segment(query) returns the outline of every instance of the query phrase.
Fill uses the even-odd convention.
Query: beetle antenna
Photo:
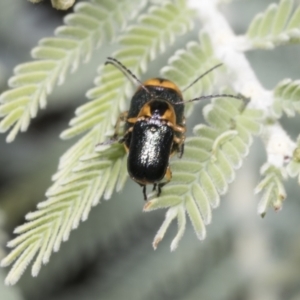
[[[221,62],[220,64],[216,65],[204,73],[198,77],[190,84],[185,88],[181,91],[183,92],[185,91],[192,86],[202,78],[209,73],[215,69],[223,65]]]
[[[193,102],[203,100],[215,98],[225,97],[229,98],[233,98],[245,101],[247,103],[248,103],[250,99],[243,96],[244,95],[239,95],[221,94],[215,94],[217,95],[213,95],[201,96],[190,100],[184,101],[173,103],[174,105],[183,104],[190,102]]]
[[[126,67],[118,60],[115,58],[111,57],[107,57],[107,62],[106,60],[105,65],[110,64],[114,65],[116,67],[120,70],[128,77],[128,76],[131,77],[137,81],[140,85],[147,93],[151,94],[150,92],[140,80]]]

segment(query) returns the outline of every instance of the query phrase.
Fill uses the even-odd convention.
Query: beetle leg
[[[182,133],[185,133],[186,131],[186,126],[176,125],[173,126],[174,131]]]
[[[138,118],[136,117],[131,117],[133,118],[128,118],[127,121],[129,123],[133,123],[133,124],[137,122]]]
[[[153,186],[153,191],[155,191],[157,186],[157,183],[154,183]]]
[[[186,126],[175,125],[174,127],[174,131],[182,133],[185,133],[186,131]]]
[[[180,144],[182,139],[178,137],[174,136],[173,140],[176,144]]]
[[[182,124],[183,125],[173,125],[173,126],[174,131],[181,132],[179,133],[184,133],[186,132],[186,128],[185,123],[186,125],[186,121],[185,117],[183,117]]]
[[[146,187],[146,185],[143,185],[143,190],[144,200],[147,201]]]
[[[158,184],[158,190],[157,197],[159,197],[161,193],[161,189],[165,183],[162,183]]]
[[[125,142],[127,137],[129,133],[133,131],[133,126],[131,127],[125,132],[124,136],[120,139],[119,140],[118,142],[122,144],[123,143]]]
[[[146,201],[147,201],[146,186],[147,185],[143,184],[139,183],[139,184],[143,189],[142,190],[145,202]]]
[[[177,132],[184,133],[186,132],[186,126],[176,125],[175,125],[171,122],[167,122],[167,125],[173,129],[173,130]]]
[[[116,140],[119,134],[120,123],[125,121],[127,117],[128,113],[128,111],[127,111],[120,113],[120,114],[117,121],[115,126],[115,130],[113,136],[112,135],[112,140]]]
[[[183,134],[180,138],[175,136],[174,139],[173,138],[175,144],[178,144],[175,147],[177,148],[173,148],[175,152],[176,151],[180,153],[179,154],[178,157],[181,158],[184,152],[184,145],[185,137]]]
[[[166,172],[165,176],[167,181],[166,180],[165,184],[169,182],[170,181],[172,177],[172,173],[170,167],[171,166],[168,166]]]
[[[179,146],[178,150],[179,154],[178,157],[181,158],[182,158],[184,151],[184,146],[185,136],[183,136],[182,139],[181,144]]]

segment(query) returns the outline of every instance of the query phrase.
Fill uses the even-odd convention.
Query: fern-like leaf
[[[199,42],[188,42],[186,49],[178,50],[169,61],[169,65],[163,68],[161,72],[162,76],[174,82],[182,89],[183,89],[189,85],[193,79],[196,79],[199,75],[203,74],[221,62],[214,56],[214,52],[209,37],[205,32],[201,32],[199,36]],[[185,100],[191,99],[198,95],[211,94],[213,85],[214,86],[216,71],[211,72],[202,78],[187,90],[184,95]],[[186,105],[185,112],[188,117],[189,114],[193,106],[193,102]]]
[[[279,5],[272,3],[267,9],[264,13],[259,13],[254,19],[250,25],[247,34],[247,38],[253,48],[271,49],[278,45],[294,42],[300,43],[300,6],[293,12],[293,0],[281,0]]]
[[[267,163],[261,167],[261,174],[263,178],[260,182],[255,189],[255,193],[264,192],[258,206],[258,213],[263,217],[265,216],[267,209],[272,205],[276,211],[280,210],[282,207],[282,203],[286,196],[286,192],[282,182],[286,177],[287,175],[285,170],[276,167]]]
[[[94,49],[100,46],[105,41],[112,40],[120,28],[124,28],[127,20],[133,16],[133,12],[138,12],[139,8],[143,7],[146,1],[135,1],[127,0],[120,2],[116,0],[94,0],[89,3],[79,3],[74,7],[75,13],[66,16],[64,20],[65,25],[58,28],[55,32],[56,37],[44,38],[39,42],[39,45],[32,50],[32,57],[36,60],[17,66],[14,70],[15,75],[9,79],[9,85],[12,89],[5,92],[0,96],[0,108],[3,119],[0,124],[0,132],[5,132],[12,128],[7,138],[7,142],[13,141],[19,131],[26,131],[30,123],[30,119],[36,116],[39,108],[45,108],[47,101],[47,95],[51,93],[56,84],[62,84],[66,77],[68,71],[74,72],[82,61],[87,62],[90,58]]]
[[[94,100],[80,107],[76,112],[76,116],[71,122],[72,127],[62,133],[62,137],[68,138],[87,130],[89,131],[70,149],[61,158],[58,171],[53,177],[54,183],[47,192],[48,199],[38,205],[38,211],[29,214],[25,217],[29,222],[16,228],[15,233],[20,235],[7,244],[15,249],[1,262],[2,266],[7,266],[16,260],[6,279],[6,284],[13,284],[18,280],[29,263],[36,254],[37,256],[32,268],[32,276],[37,275],[43,263],[47,263],[53,250],[58,251],[62,241],[66,241],[72,229],[76,228],[81,220],[86,220],[92,206],[97,204],[102,197],[109,199],[114,190],[119,191],[123,186],[127,177],[126,160],[122,146],[117,144],[112,146],[107,157],[102,152],[95,154],[95,144],[106,139],[106,135],[112,128],[120,112],[127,106],[125,100],[131,89],[128,81],[121,72],[109,65],[101,69],[101,75],[96,80],[97,87],[88,92],[88,97]],[[191,26],[191,12],[187,7],[185,1],[180,0],[170,3],[165,3],[160,7],[151,7],[148,13],[138,19],[138,25],[133,26],[124,33],[120,40],[120,50],[114,55],[118,58],[135,73],[139,75],[145,70],[148,62],[165,49],[165,45],[172,43],[177,35],[186,32]],[[142,45],[132,46],[132,40],[145,41]]]
[[[193,225],[195,231],[199,239],[204,239],[206,235],[206,231],[205,226],[211,222],[211,208],[218,207],[220,200],[220,196],[226,193],[228,188],[228,184],[234,180],[235,174],[235,169],[239,168],[242,164],[243,157],[247,155],[252,141],[252,134],[256,134],[260,132],[260,126],[258,121],[262,118],[262,112],[250,109],[244,109],[244,102],[239,100],[224,98],[218,98],[204,108],[204,116],[209,126],[201,124],[194,128],[195,137],[187,138],[185,146],[185,152],[183,158],[172,162],[171,167],[173,174],[172,181],[164,188],[160,197],[152,199],[145,204],[144,211],[150,211],[154,209],[169,207],[165,220],[154,239],[153,245],[155,249],[162,239],[169,225],[174,218],[178,217],[178,232],[171,245],[171,250],[175,250],[184,231],[186,214],[187,213]]]
[[[165,50],[167,44],[172,44],[175,38],[176,34],[183,34],[187,29],[191,27],[191,23],[189,19],[181,14],[180,10],[184,4],[176,5],[169,4],[162,8],[152,7],[149,15],[141,16],[139,25],[133,26],[129,28],[126,35],[121,36],[119,40],[123,48],[114,55],[135,74],[138,75],[145,72],[148,65],[149,61],[154,59],[157,55]],[[70,122],[71,128],[66,130],[62,133],[61,137],[65,139],[70,138],[87,130],[99,123],[99,116],[103,110],[100,109],[104,105],[111,107],[112,99],[118,98],[119,106],[114,107],[110,115],[114,117],[108,123],[115,124],[117,116],[116,110],[125,110],[127,106],[124,100],[132,95],[132,89],[130,84],[121,72],[112,66],[105,67],[105,72],[103,69],[102,65],[99,70],[100,75],[96,80],[97,87],[91,90],[87,93],[87,97],[94,100],[80,107],[76,111],[76,117]],[[192,13],[184,9],[184,10],[190,17]],[[101,119],[106,115],[106,111]]]
[[[292,158],[287,167],[287,171],[289,176],[291,177],[295,177],[298,176],[298,183],[300,186],[300,136],[298,136],[297,143],[297,145],[293,153],[293,154]]]
[[[283,111],[290,117],[294,117],[296,113],[300,113],[300,80],[293,81],[290,79],[283,79],[275,88],[273,94],[274,96],[273,111],[276,117],[279,118],[281,117]]]

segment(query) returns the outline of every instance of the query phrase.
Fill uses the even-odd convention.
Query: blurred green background
[[[300,299],[300,189],[295,180],[286,183],[288,195],[282,211],[277,214],[270,210],[263,220],[255,213],[259,198],[252,193],[259,180],[259,169],[266,157],[262,142],[256,137],[250,153],[245,160],[227,194],[213,214],[213,223],[207,227],[207,238],[202,242],[198,241],[190,223],[178,249],[172,254],[168,248],[177,229],[174,223],[157,250],[153,250],[151,243],[164,217],[164,211],[155,211],[147,214],[142,212],[143,204],[140,187],[129,179],[124,191],[103,202],[92,210],[89,219],[71,234],[69,241],[63,244],[59,253],[53,254],[49,264],[43,267],[37,278],[32,278],[28,270],[15,287],[5,287],[3,282],[7,269],[0,269],[0,300],[70,300],[169,299],[208,299],[253,300]],[[75,108],[86,101],[85,91],[93,86],[93,79],[96,75],[95,65],[101,64],[115,49],[108,44],[104,49],[96,51],[91,62],[80,67],[76,74],[69,76],[67,83],[57,89],[49,98],[47,110],[39,112],[38,117],[33,120],[28,132],[19,135],[13,144],[5,144],[5,134],[0,135],[0,243],[3,247],[0,251],[0,258],[8,249],[4,248],[6,241],[11,238],[14,227],[23,223],[25,213],[35,210],[37,202],[44,200],[44,193],[49,186],[51,176],[56,170],[59,157],[74,141],[61,141],[57,136],[66,128]],[[24,0],[0,0],[0,91],[7,89],[7,80],[11,75],[15,65],[30,60],[30,51],[42,37],[52,36],[55,28],[60,25],[65,14],[71,11],[61,12],[52,9],[49,1],[34,5]],[[246,53],[259,79],[266,88],[271,89],[283,78],[299,79],[300,59],[300,46],[284,46],[271,51],[255,51]],[[222,10],[237,34],[243,34],[255,14],[263,10],[273,1],[261,0],[238,0],[222,6]],[[168,57],[178,49],[183,48],[188,40],[196,40],[200,24],[189,35],[179,38],[167,52],[152,63],[148,72],[142,79],[157,75],[160,67],[166,64]],[[292,137],[296,138],[300,130],[300,117],[293,119],[282,118],[282,124]],[[188,121],[189,127],[202,121],[201,105],[197,105],[193,115]]]

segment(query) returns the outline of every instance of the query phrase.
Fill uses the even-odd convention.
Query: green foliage
[[[278,45],[290,43],[300,42],[300,6],[293,13],[293,0],[281,0],[279,5],[272,3],[264,13],[260,13],[255,17],[250,25],[247,33],[247,37],[250,43],[252,48],[256,48],[271,49]]]
[[[134,25],[129,27],[125,34],[119,37],[120,50],[112,55],[119,60],[136,75],[139,76],[146,71],[150,60],[153,60],[160,53],[164,52],[167,46],[173,43],[176,36],[181,35],[191,28],[192,24],[190,18],[192,14],[185,6],[184,1],[178,1],[178,5],[168,3],[162,7],[152,7],[149,14],[139,17],[139,25]],[[99,70],[99,77],[96,78],[95,82],[97,86],[87,92],[87,97],[92,100],[78,108],[75,113],[77,115],[70,122],[71,128],[64,131],[60,136],[64,139],[71,138],[97,125],[103,120],[106,124],[101,123],[102,127],[109,128],[116,123],[119,112],[127,109],[126,101],[132,94],[132,87],[128,79],[117,69],[113,66],[101,66]],[[110,119],[104,118],[109,114],[112,118]],[[116,103],[112,107],[111,103]],[[104,138],[103,134],[100,141]]]
[[[200,31],[199,38],[200,43],[194,41],[188,43],[186,49],[179,50],[169,59],[169,65],[163,68],[161,72],[162,76],[176,83],[182,90],[190,84],[192,79],[194,79],[203,74],[221,62],[215,57],[213,48],[207,33]],[[185,100],[193,99],[197,95],[211,94],[214,87],[216,71],[210,73],[197,82],[183,93]],[[192,112],[193,103],[188,103],[185,110],[187,116]]]
[[[297,142],[297,146],[294,151],[293,154],[292,160],[290,162],[287,167],[287,171],[290,177],[296,177],[298,174],[298,183],[300,186],[300,136],[298,136]]]
[[[37,47],[31,52],[35,61],[20,65],[15,68],[15,75],[9,81],[11,89],[0,96],[1,133],[11,130],[7,137],[8,142],[13,140],[19,131],[26,131],[31,121],[37,114],[39,108],[45,108],[47,96],[51,93],[55,86],[63,83],[68,72],[73,72],[84,62],[88,62],[94,50],[105,43],[114,41],[119,50],[111,55],[119,60],[138,77],[147,71],[150,63],[169,48],[179,36],[189,32],[193,25],[193,12],[189,9],[185,0],[167,1],[150,6],[146,13],[135,19],[134,18],[145,5],[146,1],[130,0],[91,0],[91,3],[80,2],[74,7],[76,12],[65,17],[65,24],[55,31],[55,37],[42,39]],[[62,242],[67,241],[72,230],[88,218],[91,208],[99,203],[101,199],[110,199],[113,192],[122,190],[127,178],[127,160],[123,146],[117,143],[110,145],[96,145],[108,139],[120,113],[128,109],[128,102],[133,92],[132,84],[117,67],[100,65],[94,87],[85,94],[90,101],[78,107],[68,129],[62,132],[61,139],[68,139],[81,135],[80,139],[61,157],[57,171],[52,178],[54,182],[46,194],[47,199],[38,204],[38,210],[26,215],[27,223],[16,228],[14,233],[19,235],[9,242],[8,246],[14,249],[1,261],[1,267],[14,263],[6,279],[7,285],[16,283],[30,262],[34,260],[31,272],[36,277],[42,265],[48,263],[52,252],[58,252]],[[144,207],[144,212],[167,207],[166,218],[154,238],[153,247],[157,247],[173,219],[178,218],[178,231],[171,244],[171,250],[175,250],[184,233],[188,216],[199,239],[205,239],[207,226],[212,220],[212,209],[219,205],[221,196],[227,192],[228,186],[235,178],[235,170],[241,167],[244,157],[248,154],[253,134],[259,134],[269,121],[265,116],[265,112],[248,107],[245,100],[222,97],[215,99],[204,108],[203,112],[207,125],[199,124],[194,127],[194,136],[186,139],[183,159],[171,159],[172,181],[164,187],[160,197],[153,192]],[[224,77],[231,72],[224,66],[208,74],[186,91],[183,90],[196,78],[221,62],[216,56],[208,32],[200,31],[198,41],[188,41],[186,48],[175,52],[161,72],[162,76],[174,81],[184,92],[184,99],[189,100],[198,96],[211,94],[219,73]],[[279,5],[272,4],[264,14],[258,15],[251,24],[246,37],[252,48],[273,48],[277,45],[300,40],[300,8],[293,12],[293,0],[282,0]],[[279,210],[286,195],[282,180],[286,177],[286,169],[266,163],[261,170],[263,178],[254,191],[264,193],[257,209],[262,216],[268,207],[272,205]],[[290,117],[300,111],[299,100],[299,81],[284,80],[277,85],[272,94],[274,118],[279,118],[284,110]],[[289,176],[297,176],[300,172],[299,138],[298,144],[287,170]],[[186,105],[186,116],[192,112],[193,102]],[[130,19],[133,25],[126,25]],[[233,88],[227,84],[226,89]]]
[[[281,210],[282,206],[283,199],[284,201],[286,197],[286,192],[284,187],[282,181],[287,178],[287,175],[285,169],[281,169],[267,163],[261,167],[261,175],[264,177],[255,189],[255,193],[263,192],[262,197],[258,206],[258,213],[263,217],[265,216],[267,209],[272,205],[276,211]]]
[[[92,101],[80,107],[76,112],[76,117],[70,122],[73,127],[61,133],[63,138],[69,138],[84,131],[89,130],[77,143],[62,156],[57,173],[53,176],[54,184],[49,189],[46,194],[49,199],[39,204],[38,211],[29,214],[25,217],[29,222],[16,228],[15,233],[20,234],[17,238],[9,242],[8,246],[16,248],[1,262],[2,266],[6,266],[16,261],[6,279],[6,284],[14,284],[20,277],[31,260],[37,254],[32,270],[32,275],[36,276],[40,269],[41,265],[47,263],[53,250],[58,251],[62,241],[66,241],[72,229],[77,228],[80,220],[86,220],[92,206],[98,204],[100,198],[109,199],[115,188],[119,191],[123,186],[127,177],[126,166],[126,157],[120,155],[120,147],[116,146],[116,150],[119,155],[109,155],[110,158],[95,162],[99,156],[94,152],[96,142],[106,140],[106,134],[113,126],[120,112],[124,110],[126,95],[131,91],[130,84],[121,72],[112,66],[99,69],[102,75],[95,80],[98,87],[91,89],[87,94]],[[152,7],[148,13],[139,18],[139,24],[131,27],[120,37],[120,50],[113,55],[118,58],[136,74],[140,75],[146,69],[148,62],[164,50],[165,46],[173,42],[176,35],[182,34],[191,27],[191,13],[186,6],[184,1],[179,1],[174,4],[167,3],[160,7]],[[139,45],[131,44],[137,39],[143,40],[145,44]],[[166,26],[164,28],[160,27],[163,21]]]
[[[273,92],[274,96],[273,111],[277,118],[281,117],[283,111],[290,117],[294,117],[296,112],[300,113],[300,80],[293,81],[290,79],[285,79],[278,83]]]
[[[26,131],[30,123],[30,119],[36,117],[39,108],[44,109],[47,103],[47,97],[52,91],[56,84],[61,85],[65,80],[68,71],[74,72],[82,62],[88,62],[94,49],[97,48],[104,43],[112,40],[120,30],[124,29],[128,19],[133,18],[135,13],[144,6],[145,1],[136,1],[126,0],[121,3],[116,0],[94,0],[89,3],[79,3],[74,7],[75,13],[69,15],[64,19],[65,25],[57,28],[55,32],[56,37],[44,38],[39,42],[39,45],[32,50],[32,57],[36,60],[17,66],[14,70],[15,76],[11,77],[9,81],[9,85],[12,89],[0,95],[0,115],[3,119],[0,123],[0,132],[5,132],[12,128],[7,138],[7,142],[13,141],[19,131]]]
[[[171,245],[171,250],[175,250],[184,231],[186,222],[185,218],[187,213],[192,223],[197,236],[200,240],[204,239],[206,235],[206,231],[205,226],[211,222],[211,208],[218,207],[220,200],[220,196],[226,193],[228,189],[228,184],[234,180],[235,176],[235,170],[241,167],[243,158],[248,154],[250,146],[252,142],[252,134],[258,134],[261,129],[259,122],[262,117],[261,111],[245,108],[245,104],[242,100],[223,98],[218,98],[204,108],[204,116],[209,126],[201,124],[197,125],[194,129],[195,136],[187,139],[185,145],[185,153],[183,158],[171,163],[171,167],[173,171],[173,177],[171,182],[164,188],[160,197],[152,199],[145,204],[144,210],[147,211],[160,208],[169,208],[165,221],[155,237],[153,244],[154,249],[163,237],[172,219],[178,217],[178,232]]]

